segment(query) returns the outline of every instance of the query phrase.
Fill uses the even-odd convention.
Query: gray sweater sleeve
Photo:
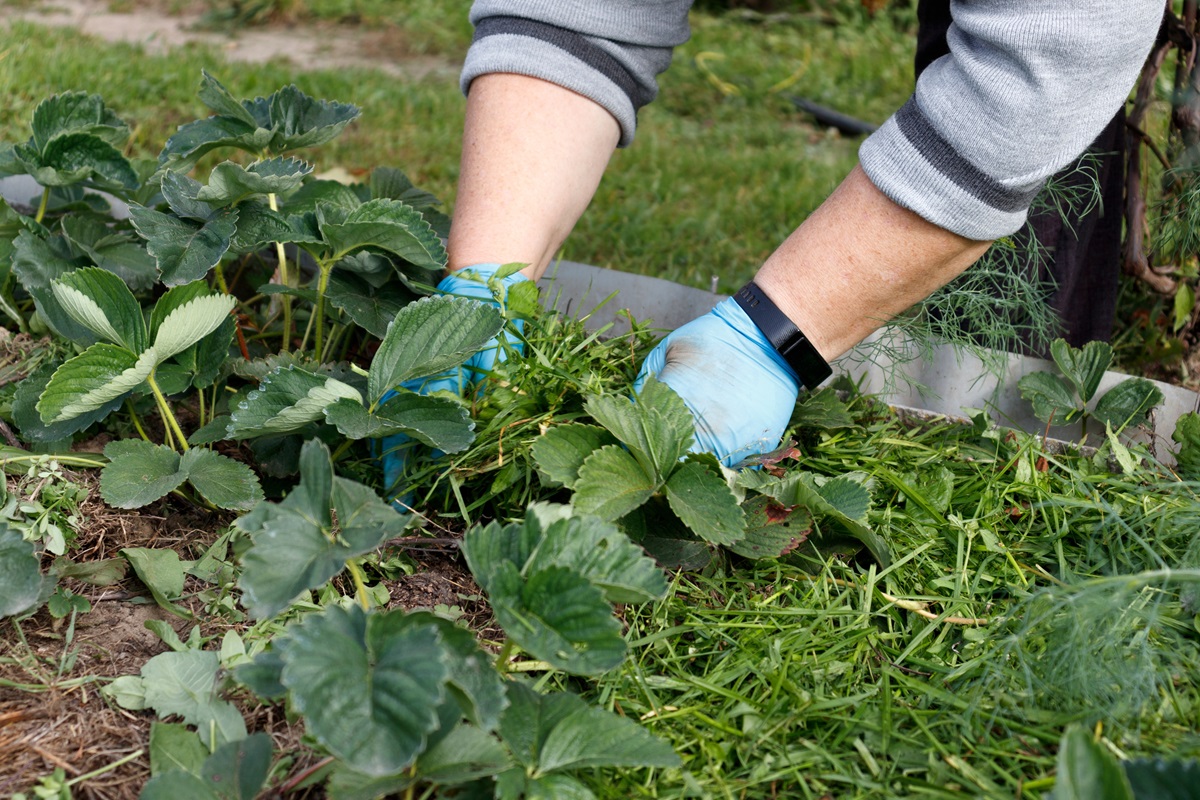
[[[951,0],[950,52],[924,71],[910,100],[860,147],[860,162],[873,183],[891,199],[937,225],[971,239],[990,240],[1020,229],[1032,200],[1047,179],[1084,151],[1124,101],[1151,46],[1163,15],[1164,0]],[[621,125],[621,145],[633,139],[637,110],[657,95],[656,76],[669,66],[672,47],[687,41],[689,0],[476,0],[470,15],[477,30],[461,76],[464,92],[475,77],[492,71],[525,74],[555,82],[592,99],[610,111]]]
[[[949,54],[930,65],[922,75],[911,99],[860,147],[860,162],[873,183],[894,201],[942,227],[974,240],[991,240],[1019,230],[1032,200],[1047,179],[1084,151],[1125,100],[1152,45],[1165,10],[1162,0],[1029,0],[951,0],[952,24],[948,33]]]
[[[465,93],[474,77],[495,72],[522,74],[551,81],[592,99],[612,113],[621,126],[620,145],[627,146],[634,136],[637,111],[657,96],[657,76],[669,66],[673,47],[686,41],[689,35],[687,15],[692,0],[476,0],[469,15],[476,32],[462,72],[461,84]]]

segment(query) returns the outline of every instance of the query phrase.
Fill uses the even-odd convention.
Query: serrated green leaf
[[[304,177],[312,171],[312,166],[298,159],[280,157],[254,163],[248,168],[226,160],[212,169],[207,186],[202,187],[197,194],[197,199],[212,206],[219,207],[230,206],[257,195],[280,194],[289,192],[299,187]]]
[[[561,566],[573,569],[603,591],[607,601],[614,603],[639,603],[660,598],[666,594],[668,587],[663,573],[645,553],[614,525],[596,517],[569,513],[570,508],[548,504],[534,504],[528,508],[524,527],[536,529],[536,544],[525,562],[517,565],[525,572],[535,571],[550,566]]]
[[[587,457],[580,468],[575,485],[574,505],[580,512],[592,514],[607,520],[615,520],[637,508],[652,496],[660,486],[632,456],[618,445],[608,445],[597,450]]]
[[[492,665],[490,658],[479,646],[478,640],[472,632],[432,613],[417,611],[406,614],[413,624],[430,625],[436,628],[447,653],[447,687],[460,706],[459,716],[464,716],[484,731],[492,731],[499,725],[500,717],[507,705],[504,680]]]
[[[263,493],[257,477],[247,465],[205,448],[191,448],[181,459],[180,468],[186,472],[188,481],[202,497],[219,508],[234,510],[248,510],[263,499]]]
[[[1148,380],[1141,378],[1130,378],[1122,381],[1107,391],[1097,402],[1091,415],[1104,424],[1111,426],[1113,430],[1118,432],[1126,427],[1140,425],[1146,422],[1150,411],[1164,401],[1163,393]]]
[[[200,771],[201,778],[216,800],[254,800],[262,789],[270,772],[272,757],[271,737],[267,734],[260,732],[239,740],[227,742],[219,747],[204,762]],[[178,795],[173,800],[182,800]]]
[[[793,411],[792,423],[799,427],[809,427],[824,430],[858,427],[849,409],[848,404],[839,398],[835,389],[827,387],[815,392],[807,394]]]
[[[336,222],[328,222],[324,207],[318,205],[317,216],[321,233],[328,246],[339,259],[357,250],[367,247],[388,252],[419,267],[434,270],[444,268],[447,258],[442,241],[419,211],[403,202],[378,198],[358,206]]]
[[[86,180],[103,188],[114,190],[134,190],[140,185],[139,178],[127,159],[109,143],[91,133],[68,133],[52,139],[36,156],[19,148],[16,153],[25,161],[30,173],[40,185],[50,187],[69,186]]]
[[[289,212],[296,214],[307,212],[315,212],[318,206],[322,204],[339,207],[349,210],[356,208],[364,202],[351,187],[338,181],[325,179],[314,179],[305,182],[303,186],[288,198],[287,205]],[[313,219],[315,225],[315,215]]]
[[[1130,783],[1116,758],[1094,739],[1084,726],[1072,723],[1067,729],[1060,742],[1057,764],[1056,782],[1052,796],[1054,800],[1135,800]]]
[[[1055,340],[1051,346],[1052,357],[1062,372],[1073,385],[1085,404],[1091,400],[1105,372],[1112,361],[1113,353],[1112,348],[1109,344],[1099,341],[1088,342],[1081,348],[1073,348],[1062,338]]]
[[[119,145],[127,138],[129,131],[128,126],[106,107],[100,95],[74,91],[55,95],[40,102],[34,111],[31,124],[33,145],[40,151],[53,139],[64,134],[75,133],[91,134],[112,145]]]
[[[210,205],[199,200],[198,195],[205,185],[181,172],[165,171],[162,175],[160,182],[161,192],[171,211],[178,217],[203,223],[213,216],[214,210]]]
[[[582,675],[599,674],[615,667],[624,659],[625,647],[620,624],[600,589],[592,585],[579,572],[565,567],[553,566],[523,577],[513,563],[506,562],[497,566],[486,589],[498,622],[513,641],[530,654],[568,673]]]
[[[243,602],[254,617],[261,618],[278,613],[303,591],[321,586],[340,571],[348,559],[373,550],[389,538],[400,535],[409,519],[391,508],[368,488],[349,480],[333,477],[327,447],[313,439],[301,451],[301,483],[280,503],[261,503],[237,521],[237,526],[251,535],[253,545],[242,557],[243,570],[238,583],[244,593]],[[336,517],[338,528],[332,526]]]
[[[94,334],[66,314],[51,290],[51,282],[77,268],[80,264],[77,259],[73,259],[63,239],[54,237],[47,240],[28,230],[22,230],[13,242],[12,271],[22,286],[34,299],[38,312],[54,332],[64,339],[84,345],[96,342]]]
[[[139,356],[117,346],[104,343],[97,343],[59,367],[53,374],[36,406],[42,420],[47,424],[60,422],[98,409],[138,387],[152,372],[158,356],[152,347]]]
[[[225,322],[236,305],[236,300],[233,296],[224,294],[212,294],[193,298],[171,310],[157,327],[153,347],[157,354],[160,363],[194,345],[213,332]]]
[[[242,102],[234,98],[225,86],[205,70],[202,70],[202,79],[198,94],[199,99],[214,112],[219,115],[237,119],[251,126],[257,125],[255,117],[247,110]]]
[[[438,785],[458,785],[497,774],[511,767],[513,763],[506,749],[492,736],[476,727],[468,725],[458,725],[447,736],[420,756],[417,768],[422,779]]]
[[[238,217],[237,209],[222,209],[203,223],[182,219],[140,206],[130,206],[130,217],[136,230],[147,242],[147,250],[155,258],[164,283],[169,286],[176,286],[203,278],[230,248]]]
[[[701,538],[715,544],[730,545],[744,535],[744,516],[736,498],[723,478],[698,462],[689,462],[680,466],[667,481],[663,488],[671,508],[689,528]]]
[[[219,655],[215,652],[191,650],[186,652],[168,652],[153,657],[142,668],[140,673],[145,686],[145,703],[161,717],[178,714],[190,725],[195,726],[202,740],[210,747],[246,739],[246,730],[244,721],[234,705],[220,699],[218,689]]]
[[[107,504],[116,508],[133,509],[142,507],[163,497],[180,486],[187,478],[187,471],[181,468],[179,455],[170,448],[141,440],[121,440],[108,443],[104,452],[110,462],[102,469],[100,488],[102,498]]]
[[[828,480],[818,486],[818,491],[822,498],[841,514],[853,520],[866,524],[871,502],[870,492],[863,482],[868,477],[863,473],[847,473]]]
[[[534,441],[531,452],[539,471],[550,485],[561,485],[571,489],[575,487],[581,467],[588,456],[604,446],[616,444],[616,439],[601,427],[581,424],[568,424],[552,427]]]
[[[769,497],[757,496],[746,501],[742,506],[746,517],[745,532],[742,538],[727,546],[730,550],[747,558],[777,558],[794,550],[806,540],[811,532],[812,522],[810,514],[804,508],[790,508],[782,506]]]
[[[99,268],[114,273],[134,292],[148,291],[158,280],[157,266],[153,258],[141,243],[133,240],[131,233],[113,229],[99,218],[78,214],[73,214],[62,218],[61,223],[67,241]]]
[[[369,400],[372,405],[377,404],[386,392],[407,380],[432,375],[460,365],[499,333],[503,326],[503,318],[495,306],[475,301],[443,296],[425,298],[406,306],[396,314],[373,360],[368,381]]]
[[[659,481],[664,480],[677,467],[680,460],[692,445],[695,433],[694,418],[680,397],[671,389],[651,376],[646,380],[638,397],[632,403],[628,398],[615,396],[600,396],[589,398],[584,408],[620,441],[628,447],[645,471]]]
[[[24,441],[39,443],[59,442],[86,428],[111,414],[122,402],[121,398],[115,398],[93,410],[60,422],[49,424],[43,422],[37,409],[37,403],[59,364],[52,362],[40,368],[19,384],[13,398],[12,416]]]
[[[509,683],[508,688],[510,706],[501,723],[501,736],[521,764],[529,770],[544,773],[591,767],[631,767],[636,766],[677,767],[681,762],[670,746],[633,721],[588,704],[576,695],[565,693],[539,694],[519,683]]]
[[[457,403],[441,398],[420,396],[414,393],[405,392],[390,400],[375,413],[370,413],[359,400],[341,399],[325,408],[325,419],[349,439],[377,438],[404,433],[446,453],[458,452],[469,446],[474,439],[474,423],[470,421],[465,408]]]
[[[238,218],[236,231],[231,242],[231,251],[235,253],[253,253],[270,243],[311,242],[320,241],[314,237],[306,237],[290,225],[282,215],[271,210],[265,203],[249,200],[237,204]]]
[[[289,85],[272,94],[266,101],[269,108],[269,118],[274,135],[271,142],[271,150],[276,153],[323,144],[335,138],[346,126],[360,115],[360,110],[355,105],[316,99],[307,95],[294,85]]]
[[[81,268],[66,274],[51,282],[51,288],[62,307],[74,319],[97,335],[134,353],[141,353],[148,344],[147,331],[140,305],[124,282],[114,273],[98,268]]]
[[[1059,424],[1069,423],[1082,412],[1082,406],[1070,385],[1061,377],[1044,372],[1033,372],[1019,379],[1018,386],[1022,397],[1032,403],[1035,416],[1044,422],[1054,421]]]
[[[398,280],[391,279],[381,287],[375,287],[359,276],[339,268],[331,274],[326,294],[327,301],[344,312],[358,325],[373,335],[382,338],[386,335],[387,327],[402,308],[417,299],[418,295]]]
[[[305,716],[307,730],[331,752],[358,771],[375,777],[397,773],[412,763],[439,724],[438,707],[445,699],[446,655],[435,626],[411,622],[400,612],[366,615],[358,608],[345,610],[333,606],[319,615],[311,615],[291,630],[284,655],[283,684],[289,689],[293,705]]]
[[[265,151],[271,144],[274,135],[272,131],[233,117],[225,116],[215,116],[182,125],[168,140],[159,157],[159,164],[174,171],[187,172],[208,152],[221,147],[233,147],[257,154]]]
[[[319,375],[297,367],[288,367],[276,370],[261,381],[258,389],[250,393],[232,413],[228,434],[232,438],[245,438],[267,434],[288,433],[324,417],[326,408],[343,399],[361,406],[362,398],[358,390],[338,380]]]
[[[38,607],[47,588],[48,579],[40,573],[40,563],[32,543],[26,542],[20,533],[10,528],[4,523],[0,523],[0,618],[20,616]]]

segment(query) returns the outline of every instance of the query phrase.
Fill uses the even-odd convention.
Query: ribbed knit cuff
[[[1025,222],[1029,206],[1042,186],[1008,187],[989,176],[955,150],[935,129],[919,108],[915,99],[911,100],[865,141],[859,151],[860,164],[875,186],[893,201],[937,225],[969,239],[984,241],[992,240],[1015,233]]]
[[[637,110],[653,100],[658,90],[654,76],[669,64],[671,48],[616,43],[546,22],[515,16],[488,16],[478,20],[473,44],[468,53],[461,76],[461,88],[466,94],[473,79],[487,73],[507,73],[524,75],[549,81],[589,98],[609,111],[620,124],[620,146],[627,146],[635,135]]]

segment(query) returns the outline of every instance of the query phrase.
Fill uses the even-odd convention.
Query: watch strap
[[[750,281],[734,295],[734,299],[783,359],[793,370],[800,381],[806,388],[814,389],[832,374],[832,369],[801,330],[771,301],[754,281]]]

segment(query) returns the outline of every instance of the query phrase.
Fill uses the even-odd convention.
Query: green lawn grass
[[[818,205],[855,163],[857,142],[809,125],[781,96],[765,91],[773,83],[805,70],[789,90],[878,123],[903,102],[911,87],[912,34],[886,18],[853,17],[837,28],[807,17],[767,26],[694,13],[692,41],[677,50],[674,67],[663,76],[660,100],[643,111],[634,146],[617,153],[592,205],[563,250],[567,258],[707,287],[715,274],[727,292],[748,278],[776,245]],[[312,95],[360,104],[364,117],[322,155],[322,161],[356,172],[381,164],[400,166],[418,183],[453,205],[464,101],[454,80],[431,78],[408,82],[362,70],[299,72],[287,63],[226,65],[216,50],[190,46],[169,56],[149,56],[132,46],[99,44],[72,32],[17,25],[0,31],[0,85],[7,101],[0,110],[0,141],[17,138],[40,97],[69,88],[98,92],[135,127],[130,150],[149,157],[174,127],[204,111],[193,95],[201,67],[210,69],[238,95],[264,94],[292,80]],[[465,44],[465,3],[405,2],[403,14],[388,10],[401,4],[346,4],[312,0],[313,13],[336,18],[351,10],[368,20],[384,14],[409,38],[427,42],[426,52],[456,54]],[[725,96],[694,61],[702,51],[724,56],[709,71],[743,90],[742,96]]]

